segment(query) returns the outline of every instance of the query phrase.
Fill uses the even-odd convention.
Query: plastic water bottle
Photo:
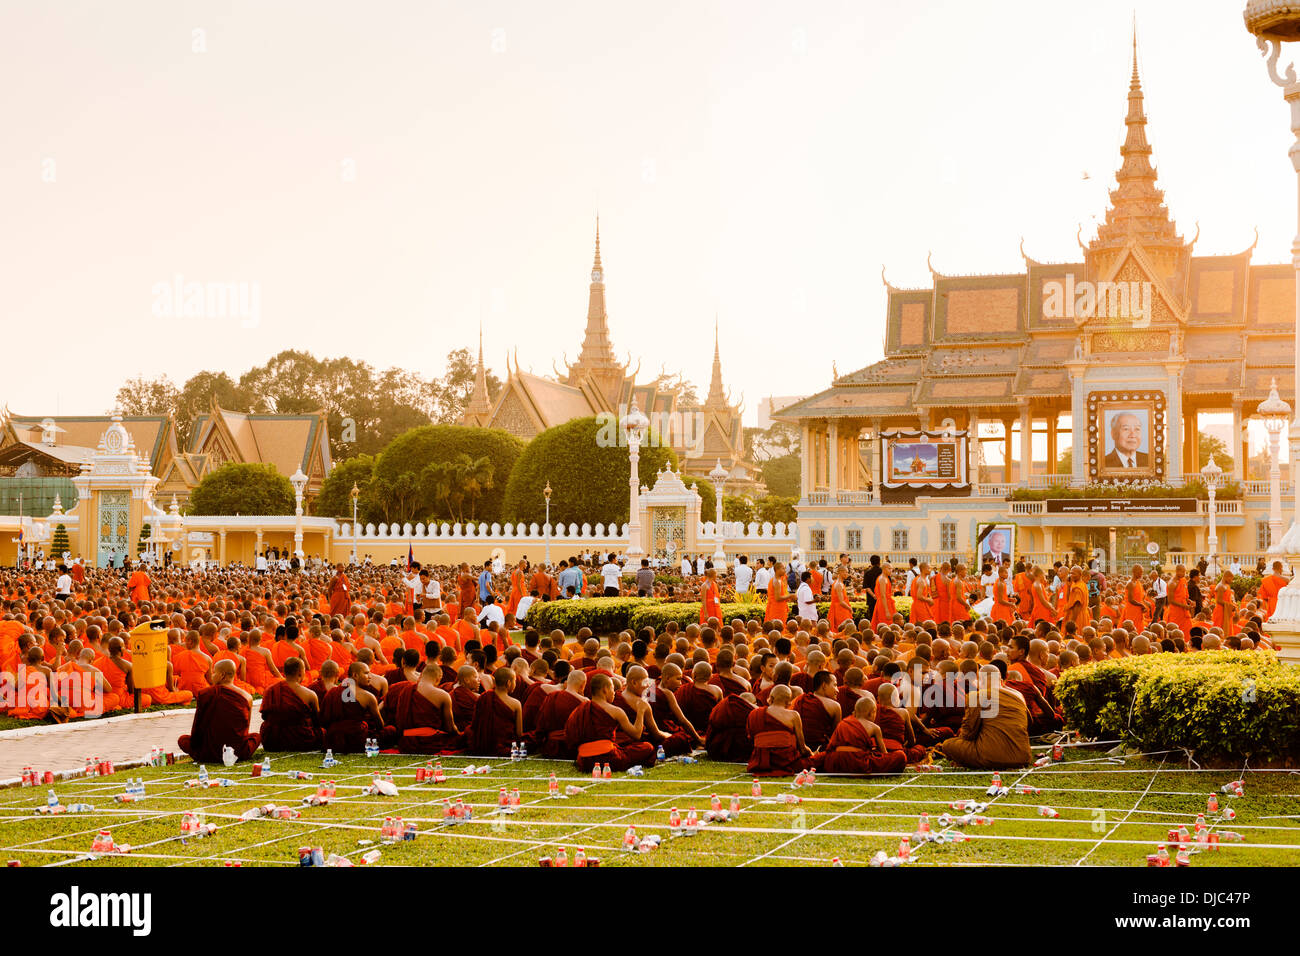
[[[209,775],[205,765],[200,765],[198,774],[198,778],[200,785],[205,786],[208,784]]]
[[[905,835],[900,842],[898,853],[898,858],[904,861],[909,860],[911,851],[910,844],[910,838]]]
[[[679,836],[681,832],[681,818],[679,810],[675,807],[670,810],[669,825],[670,823],[670,834],[673,836]]]
[[[656,754],[656,761],[662,761],[666,759],[666,754],[663,746],[660,744],[657,749]]]
[[[556,854],[554,858],[554,866],[563,868],[568,866],[567,857],[567,853],[564,847],[561,847]]]
[[[54,790],[50,789],[48,792],[47,801],[47,806],[51,808],[51,809],[59,805],[59,801]]]
[[[1207,800],[1207,813],[1214,814],[1218,812],[1219,808],[1219,804],[1217,794],[1213,793],[1210,793]]]
[[[511,762],[515,762],[519,760],[519,750],[517,742],[512,741],[511,746],[510,758]]]
[[[923,812],[920,816],[918,827],[918,833],[927,834],[931,832],[931,825],[929,819],[928,813]]]
[[[612,770],[610,764],[606,763],[603,768],[602,777],[604,780],[608,780],[612,779]]]
[[[759,780],[756,776],[752,781],[751,788],[751,796],[756,798],[762,796],[762,788]]]
[[[1158,862],[1159,860],[1158,866],[1169,866],[1169,856],[1165,844],[1158,844],[1156,855]]]
[[[729,808],[730,814],[733,818],[739,815],[740,809],[740,800],[737,794],[733,794],[730,799],[730,803]]]
[[[527,759],[528,755],[527,749],[527,745],[526,741],[520,741],[519,745],[520,755],[520,759]]]
[[[573,864],[575,868],[578,867],[586,867],[587,859],[584,848],[580,847],[575,851]]]
[[[601,780],[601,772],[600,763],[593,764],[592,773],[592,780],[597,781]]]
[[[637,846],[637,840],[635,826],[630,825],[625,832],[621,848],[625,851],[634,851]]]
[[[262,763],[262,775],[269,775],[271,768],[271,764],[269,756],[264,756]]]
[[[557,778],[554,772],[551,773],[549,783],[549,797],[554,798],[559,797],[559,786]]]

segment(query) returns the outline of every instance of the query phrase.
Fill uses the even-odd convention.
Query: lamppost
[[[360,491],[358,485],[354,482],[350,495],[352,503],[352,540],[350,554],[350,565],[355,566],[357,563],[357,534],[358,502]]]
[[[647,433],[650,422],[639,408],[634,398],[623,424],[629,447],[630,473],[630,508],[628,528],[628,543],[626,554],[628,559],[637,561],[646,554],[641,543],[641,529],[639,509],[639,448]]]
[[[1292,410],[1288,403],[1280,399],[1275,378],[1271,383],[1270,393],[1267,399],[1259,405],[1258,412],[1262,416],[1269,438],[1270,473],[1269,553],[1281,554],[1282,521],[1281,504],[1281,476],[1279,454],[1281,433],[1290,419]]]
[[[1219,572],[1217,561],[1217,548],[1218,542],[1216,520],[1217,511],[1216,500],[1216,492],[1222,480],[1223,473],[1211,453],[1209,462],[1200,470],[1208,491],[1209,534],[1207,544],[1208,553],[1207,558],[1208,565],[1207,574],[1210,580],[1217,579]]]
[[[716,460],[715,468],[708,474],[715,488],[715,549],[713,557],[715,566],[721,570],[720,563],[725,561],[725,553],[723,545],[723,531],[722,527],[723,511],[723,492],[726,479],[729,475],[728,471],[721,466],[720,460]]]
[[[303,530],[302,526],[303,508],[303,495],[308,479],[299,466],[290,478],[295,496],[295,518],[294,551],[299,560],[303,560]]]
[[[1300,40],[1300,5],[1282,0],[1249,0],[1244,11],[1245,28],[1256,37],[1258,48],[1267,58],[1267,69],[1271,81],[1282,90],[1291,112],[1291,128],[1296,140],[1289,154],[1300,185],[1300,83],[1293,64],[1280,73],[1277,67],[1283,43]],[[1296,644],[1300,634],[1300,575],[1296,575],[1279,594],[1277,606],[1266,627],[1284,660],[1300,660]],[[1278,553],[1285,555],[1294,569],[1300,561],[1300,480],[1294,480],[1295,518],[1286,534],[1276,544]],[[1290,429],[1292,474],[1300,457],[1300,422],[1294,422]],[[1292,245],[1292,258],[1298,287],[1300,287],[1300,232]],[[1295,333],[1296,375],[1300,385],[1300,320]],[[1300,319],[1300,295],[1295,306]]]
[[[546,513],[545,520],[545,549],[544,562],[549,567],[551,559],[550,550],[551,526],[549,518],[549,507],[552,494],[552,490],[548,480],[543,491],[545,502]]]

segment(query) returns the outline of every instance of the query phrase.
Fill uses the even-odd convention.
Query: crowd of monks
[[[712,759],[744,763],[755,775],[787,775],[811,768],[842,774],[897,773],[941,755],[965,766],[1003,768],[1030,762],[1030,740],[1064,727],[1053,689],[1061,671],[1097,660],[1140,654],[1267,646],[1261,627],[1286,581],[1278,565],[1255,594],[1237,602],[1229,574],[1206,588],[1203,573],[1178,568],[1159,607],[1140,567],[1099,595],[1090,595],[1083,568],[1000,567],[990,615],[975,617],[970,606],[985,595],[960,565],[920,566],[905,578],[885,564],[871,583],[871,614],[855,621],[853,571],[846,562],[799,571],[802,585],[833,578],[828,617],[790,615],[786,568],[777,561],[759,620],[721,620],[722,579],[712,567],[693,584],[702,598],[699,623],[601,636],[518,627],[512,607],[498,616],[484,613],[509,580],[508,605],[519,605],[523,568],[481,577],[468,567],[428,569],[356,568],[314,573],[227,571],[84,572],[72,596],[57,600],[54,575],[41,572],[0,572],[0,714],[35,720],[110,713],[135,704],[196,705],[193,727],[177,744],[198,761],[217,761],[229,746],[241,760],[263,751],[361,753],[371,739],[390,752],[508,757],[525,746],[528,754],[621,770],[703,750]],[[167,627],[167,678],[155,687],[136,687],[125,635],[147,620]],[[529,592],[550,588],[558,575],[530,568]],[[253,700],[260,696],[260,732],[249,733]],[[894,597],[907,590],[910,613],[900,613]]]

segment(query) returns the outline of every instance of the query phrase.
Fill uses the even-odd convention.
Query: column
[[[256,540],[255,547],[254,566],[256,563],[256,554],[260,554],[263,549],[263,529],[259,527],[256,530]]]
[[[810,422],[804,421],[801,426],[801,483],[802,497],[806,500],[813,486],[813,474],[814,460],[812,450],[812,432]]]
[[[973,485],[981,483],[980,465],[982,458],[982,449],[979,439],[979,424],[978,411],[972,407],[968,414],[968,429],[970,480]]]
[[[1199,427],[1198,418],[1200,409],[1194,406],[1185,411],[1185,415],[1187,427],[1185,432],[1183,446],[1183,469],[1186,474],[1197,476],[1202,465],[1199,459]]]
[[[1088,414],[1084,388],[1084,377],[1087,363],[1081,357],[1066,366],[1070,369],[1071,380],[1072,460],[1071,479],[1074,484],[1081,485],[1086,482],[1088,474]]]
[[[1167,437],[1166,444],[1166,480],[1172,483],[1181,483],[1184,470],[1183,419],[1180,366],[1167,365],[1168,381],[1166,396]]]
[[[1012,433],[1014,419],[1003,418],[1002,423],[1004,430],[1004,482],[1009,484],[1013,482],[1013,466]]]
[[[227,552],[226,548],[227,534],[224,529],[219,532],[219,546],[218,561],[220,566],[224,567],[227,562]]]
[[[881,436],[883,428],[881,419],[875,418],[872,423],[873,442],[872,457],[872,479],[874,483],[878,501],[885,472],[885,455]],[[1300,481],[1297,481],[1297,488],[1300,489]]]
[[[1046,416],[1047,432],[1047,475],[1054,475],[1056,471],[1057,455],[1057,433],[1059,426],[1059,410],[1053,407]]]
[[[1027,486],[1032,472],[1032,421],[1028,401],[1021,406],[1020,423],[1020,464],[1019,481],[1022,486]]]
[[[838,420],[831,420],[829,424],[828,457],[828,489],[831,494],[833,503],[840,486],[839,457],[839,449],[840,441]]]
[[[1233,419],[1232,438],[1229,444],[1229,452],[1233,455],[1232,478],[1240,482],[1244,475],[1244,457],[1242,453],[1242,434],[1243,412],[1242,403],[1234,402],[1232,410]]]

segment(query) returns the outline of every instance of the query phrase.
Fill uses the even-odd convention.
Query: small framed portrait
[[[978,552],[980,565],[987,563],[996,567],[1002,563],[1012,564],[1015,559],[1015,548],[1016,526],[1008,524],[988,524],[978,526]]]
[[[1089,394],[1089,477],[1095,481],[1120,483],[1136,480],[1163,480],[1165,472],[1164,449],[1165,414],[1163,392],[1110,392]]]

